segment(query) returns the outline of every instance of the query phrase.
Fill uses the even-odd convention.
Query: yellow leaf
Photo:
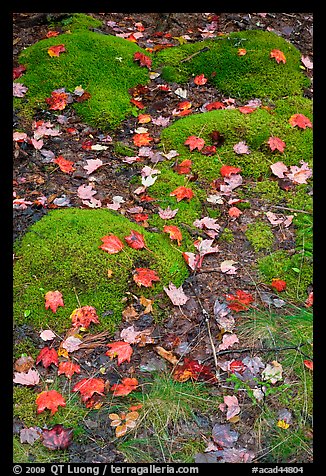
[[[107,273],[107,277],[110,278],[112,277],[113,273],[114,272],[110,269],[108,269]]]
[[[119,415],[115,413],[112,413],[108,415],[111,420],[117,420],[119,419],[120,421],[120,417]]]
[[[228,421],[232,423],[236,423],[240,421],[240,416],[238,415],[237,415],[233,416],[234,417],[228,419]]]
[[[59,357],[62,356],[66,358],[69,358],[69,355],[67,350],[62,347],[59,347],[58,351],[58,355]]]
[[[277,425],[278,427],[283,429],[287,429],[289,428],[289,424],[284,421],[286,420],[279,420],[277,423]]]
[[[126,422],[128,422],[130,420],[134,420],[134,421],[138,419],[139,415],[139,413],[135,411],[133,411],[131,412],[126,415]]]
[[[126,424],[123,424],[116,427],[116,435],[118,438],[121,437],[126,434],[126,433],[128,429]]]
[[[140,304],[144,306],[145,307],[144,314],[147,314],[152,312],[153,310],[152,304],[154,303],[154,300],[148,299],[143,296],[141,296],[140,300]]]

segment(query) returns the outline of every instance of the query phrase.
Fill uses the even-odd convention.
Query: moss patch
[[[257,252],[263,249],[267,250],[271,249],[274,242],[274,236],[270,226],[266,223],[262,221],[257,221],[249,225],[245,233],[247,238],[250,242],[256,252]]]
[[[80,85],[91,94],[91,98],[86,101],[72,104],[77,112],[88,124],[106,129],[113,129],[133,110],[128,89],[137,85],[147,83],[149,79],[147,68],[141,67],[133,60],[134,53],[140,51],[148,55],[146,51],[131,42],[115,36],[100,34],[83,29],[75,29],[73,33],[66,33],[54,38],[42,40],[24,50],[19,57],[20,63],[26,66],[27,70],[22,81],[29,89],[23,101],[16,101],[15,105],[20,104],[20,114],[31,117],[37,108],[48,109],[45,99],[50,96],[52,91],[61,88],[65,88],[67,92],[73,92],[76,86]],[[48,47],[64,43],[66,51],[58,57],[50,57],[47,52]]]
[[[167,234],[151,233],[120,215],[105,209],[95,210],[66,209],[51,211],[32,227],[15,249],[16,255],[21,257],[14,266],[14,316],[17,324],[30,321],[38,328],[48,326],[60,333],[72,325],[69,316],[78,305],[77,295],[81,305],[90,305],[96,307],[102,325],[97,326],[97,330],[104,329],[114,330],[115,324],[119,322],[124,305],[121,301],[126,291],[130,290],[136,294],[154,297],[165,286],[171,281],[179,287],[188,274],[181,252],[173,247]],[[124,241],[124,237],[130,234],[131,228],[143,234],[147,247],[154,252],[144,250],[134,250],[127,245],[117,254],[111,255],[99,248],[102,237],[112,233]],[[136,267],[143,267],[156,270],[161,280],[151,288],[138,287],[133,280],[133,272]],[[44,294],[51,290],[59,290],[63,295],[65,306],[58,308],[55,314],[50,310],[44,310]],[[24,317],[24,309],[32,310],[28,317]],[[113,271],[112,279],[107,277],[108,268]],[[101,316],[106,310],[109,315]]]
[[[254,97],[274,99],[284,96],[298,95],[302,93],[304,87],[309,86],[309,81],[305,76],[300,68],[300,52],[289,42],[271,32],[256,30],[231,33],[225,36],[214,39],[162,50],[155,57],[154,67],[162,67],[162,76],[168,81],[185,82],[192,76],[202,74],[223,93],[228,95],[246,100]],[[272,49],[278,49],[285,53],[286,63],[278,63],[269,56]],[[182,63],[181,61],[203,48],[209,49]],[[244,56],[238,56],[238,48],[245,48],[248,53]]]

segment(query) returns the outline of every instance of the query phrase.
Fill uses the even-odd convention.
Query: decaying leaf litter
[[[243,236],[237,233],[263,210],[273,225],[285,224],[277,230],[277,239],[288,248],[294,247],[293,229],[283,222],[290,217],[287,211],[251,200],[251,210],[237,208],[243,199],[232,198],[217,221],[202,213],[191,231],[197,252],[183,252],[192,275],[177,289],[172,282],[164,290],[172,302],[168,321],[156,324],[151,317],[151,299],[129,294],[121,325],[114,335],[96,335],[96,324],[101,320],[92,306],[76,306],[68,336],[49,335],[50,329],[34,329],[22,326],[16,332],[17,338],[29,334],[40,352],[31,366],[17,370],[14,382],[35,392],[37,412],[59,413],[66,403],[61,393],[50,386],[57,372],[66,394],[65,378],[72,381],[71,392],[79,392],[86,407],[100,415],[101,423],[92,426],[96,433],[103,424],[106,432],[98,433],[102,447],[100,455],[97,444],[75,441],[68,420],[51,428],[27,427],[23,421],[17,421],[15,431],[22,441],[40,440],[50,450],[68,449],[68,461],[125,461],[124,453],[116,450],[114,437],[137,438],[137,421],[143,438],[150,430],[142,429],[142,409],[132,410],[132,392],[145,388],[150,371],[165,372],[176,382],[200,382],[221,400],[206,418],[205,445],[191,455],[191,462],[249,462],[268,453],[268,441],[260,448],[255,438],[249,438],[259,402],[265,402],[267,392],[283,381],[280,351],[268,355],[256,349],[261,345],[243,345],[236,331],[242,312],[262,306],[283,312],[287,303],[281,299],[287,280],[275,279],[267,286],[260,283],[254,265],[255,255]],[[14,191],[15,234],[23,222],[30,224],[49,209],[63,206],[106,207],[125,213],[146,228],[148,216],[154,212],[162,214],[166,223],[164,231],[176,248],[182,243],[182,229],[168,223],[178,211],[178,202],[192,199],[191,179],[191,160],[174,163],[177,174],[190,174],[189,187],[179,187],[170,193],[176,198],[173,210],[152,208],[149,188],[161,178],[155,168],[160,160],[154,146],[162,129],[179,117],[199,112],[202,105],[215,103],[211,108],[240,107],[243,114],[251,114],[250,107],[217,94],[215,89],[208,85],[203,75],[197,75],[189,85],[186,99],[184,85],[166,97],[172,87],[165,83],[158,88],[155,77],[145,93],[148,117],[127,118],[120,131],[108,136],[82,123],[73,111],[65,109],[69,102],[86,94],[76,88],[73,99],[61,91],[53,92],[48,100],[49,108],[63,111],[56,122],[48,114],[36,118],[33,124],[20,124],[14,136]],[[178,31],[173,38],[166,33],[156,36],[155,45],[178,44],[190,36],[214,35],[221,27],[223,32],[254,27],[270,28],[278,14],[236,15],[196,14],[193,25],[172,23]],[[109,149],[117,141],[141,148],[150,161],[142,170],[142,184],[137,192],[127,181],[135,175],[133,167],[120,171]],[[139,14],[98,14],[109,33],[117,32],[127,38],[135,31],[147,35]],[[100,253],[122,253],[125,246],[141,250],[146,244],[135,230],[129,237],[108,235],[98,245]],[[274,175],[293,184],[304,183],[311,177],[311,170],[305,162],[288,167],[281,160],[270,167]],[[220,192],[228,194],[242,185],[241,169],[230,166],[220,172],[224,180],[209,197],[212,203],[219,204]],[[136,268],[132,277],[141,292],[142,287],[150,288],[160,278],[155,271],[147,268]],[[199,137],[190,135],[184,144],[191,150],[203,151],[208,156],[217,152]],[[55,313],[58,306],[64,307],[64,299],[59,290],[53,289],[45,301],[45,307]],[[293,424],[291,412],[281,408],[274,425],[285,431]],[[298,112],[290,121],[291,127],[311,127],[310,120]],[[286,145],[281,138],[271,136],[267,144],[273,150],[284,152]],[[253,382],[250,388],[256,405],[250,406],[249,393],[235,390],[240,382]],[[311,76],[311,51],[301,50],[306,73]],[[233,145],[236,154],[251,154],[244,140]],[[225,228],[233,230],[234,241],[230,243],[218,240]],[[289,37],[297,25],[291,27],[284,23],[279,34]],[[22,99],[27,92],[23,85],[14,87],[14,96]],[[304,347],[306,371],[311,371],[311,352]],[[49,175],[41,164],[53,161],[58,166]],[[139,54],[135,59],[143,67],[150,69],[150,62]],[[33,42],[46,36],[49,29],[41,26],[38,39],[33,32]],[[275,50],[271,56],[278,63],[285,63],[282,55]],[[125,156],[122,160],[132,166],[140,157]],[[189,428],[185,424],[178,436],[187,440]],[[142,94],[137,90],[133,98],[141,113],[143,104],[136,98]],[[57,48],[48,55],[66,54],[64,48]],[[311,305],[311,289],[307,290],[306,307]],[[116,400],[130,394],[130,399],[124,404]],[[213,139],[217,146],[221,141],[217,130]],[[305,25],[307,14],[300,14],[301,25]],[[229,383],[225,379],[233,375],[238,381]],[[147,19],[148,28],[153,27],[153,18]],[[140,44],[143,36],[132,34]],[[153,451],[153,460],[160,461],[160,457]],[[90,325],[91,333],[82,335]],[[85,427],[93,420],[85,418]],[[257,376],[262,383],[254,385]],[[85,451],[84,460],[81,456],[82,447]],[[199,423],[197,438],[202,431]],[[248,53],[239,51],[239,57]],[[87,184],[87,178],[96,177]]]

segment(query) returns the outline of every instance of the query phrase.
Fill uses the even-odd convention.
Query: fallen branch
[[[188,61],[194,57],[195,56],[201,53],[209,50],[209,47],[205,47],[200,50],[196,52],[184,59],[179,62],[182,63]]]

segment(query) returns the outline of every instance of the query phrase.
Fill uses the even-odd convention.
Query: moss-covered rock
[[[291,43],[273,33],[259,30],[251,30],[232,33],[212,39],[162,50],[156,55],[154,66],[162,68],[162,75],[167,81],[186,82],[192,76],[202,74],[223,93],[245,100],[255,97],[273,99],[280,98],[284,96],[300,95],[305,87],[309,86],[309,81],[300,68],[300,62],[301,54]],[[286,63],[277,63],[275,59],[270,57],[270,53],[274,48],[282,51],[286,58]],[[181,62],[193,54],[204,48],[207,50],[195,55],[192,59]],[[248,52],[243,56],[238,55],[238,48],[244,48]]]
[[[70,315],[75,308],[79,307],[78,300],[82,306],[88,305],[96,307],[101,323],[96,329],[114,330],[115,326],[121,319],[121,313],[125,305],[122,301],[126,291],[131,291],[140,296],[153,297],[172,281],[175,285],[180,286],[188,273],[181,251],[172,245],[168,234],[151,233],[117,213],[107,210],[66,209],[52,211],[31,227],[22,240],[14,249],[18,258],[14,268],[14,315],[16,323],[31,322],[38,328],[48,326],[58,332],[62,332],[71,326]],[[155,269],[161,281],[150,288],[138,288],[133,279],[133,271],[139,267]],[[112,233],[118,237],[126,246],[118,253],[112,255],[98,248],[102,243],[101,238]],[[44,294],[51,290],[58,290],[62,293],[65,306],[58,308],[56,313],[44,308]],[[135,250],[129,247],[123,240],[133,229],[143,234],[148,249]],[[26,309],[31,311],[28,317],[23,317]],[[108,269],[112,270],[113,276],[108,279]]]
[[[130,96],[127,90],[139,84],[144,84],[149,81],[148,68],[140,67],[133,58],[135,52],[142,52],[148,56],[149,54],[134,43],[115,36],[105,35],[90,31],[84,28],[75,28],[72,33],[65,33],[53,38],[45,39],[38,42],[22,51],[18,60],[27,68],[25,75],[18,80],[29,88],[24,100],[16,100],[15,104],[20,110],[20,114],[31,117],[37,108],[48,109],[45,99],[50,96],[52,91],[63,88],[68,92],[73,92],[76,87],[80,85],[92,95],[89,100],[80,103],[76,102],[72,105],[84,121],[93,126],[99,126],[105,129],[113,129],[135,108],[130,102]],[[66,51],[58,57],[50,57],[47,52],[48,48],[60,44],[64,44]]]

